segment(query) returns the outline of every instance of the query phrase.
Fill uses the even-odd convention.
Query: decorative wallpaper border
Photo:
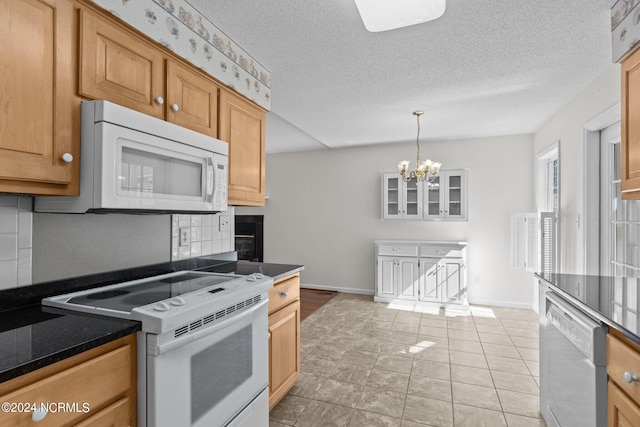
[[[268,110],[270,106],[271,88],[271,73],[198,11],[186,0],[91,0],[166,47],[220,81]]]
[[[640,7],[638,7],[640,0],[620,0],[611,8],[612,42],[612,51],[613,61],[617,62],[635,47],[640,41]]]

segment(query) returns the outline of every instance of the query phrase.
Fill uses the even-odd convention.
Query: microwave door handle
[[[207,157],[207,166],[206,173],[207,177],[206,196],[206,200],[209,204],[213,201],[214,185],[214,165],[212,157]]]

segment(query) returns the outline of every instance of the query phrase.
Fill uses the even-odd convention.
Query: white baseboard
[[[300,287],[304,288],[335,291],[343,293],[357,294],[366,295],[374,295],[374,290],[354,288],[341,287],[320,285],[312,284],[301,284]]]
[[[482,305],[503,307],[516,308],[533,309],[533,303],[524,303],[507,301],[491,300],[479,300],[475,299],[473,300],[469,300],[469,305]]]

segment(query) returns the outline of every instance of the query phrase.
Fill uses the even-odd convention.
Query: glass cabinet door
[[[424,183],[425,199],[425,210],[424,215],[425,219],[440,219],[442,215],[441,200],[441,191],[440,186],[441,176],[436,176],[433,181]]]
[[[420,184],[415,179],[406,183],[402,182],[404,185],[405,204],[404,202],[402,212],[404,219],[422,219],[422,189]]]
[[[467,216],[466,211],[466,171],[447,171],[444,177],[446,180],[446,188],[444,204],[444,220],[465,220]]]
[[[400,219],[402,216],[402,180],[399,174],[383,174],[383,219]]]

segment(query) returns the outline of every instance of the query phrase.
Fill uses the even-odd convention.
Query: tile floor
[[[532,310],[479,306],[466,313],[429,309],[418,312],[392,308],[386,304],[374,303],[371,296],[340,294],[301,323],[301,340],[302,374],[290,392],[270,413],[270,427],[295,426],[367,427],[386,426],[420,427],[431,426],[541,427],[546,425],[539,414],[538,318]]]

